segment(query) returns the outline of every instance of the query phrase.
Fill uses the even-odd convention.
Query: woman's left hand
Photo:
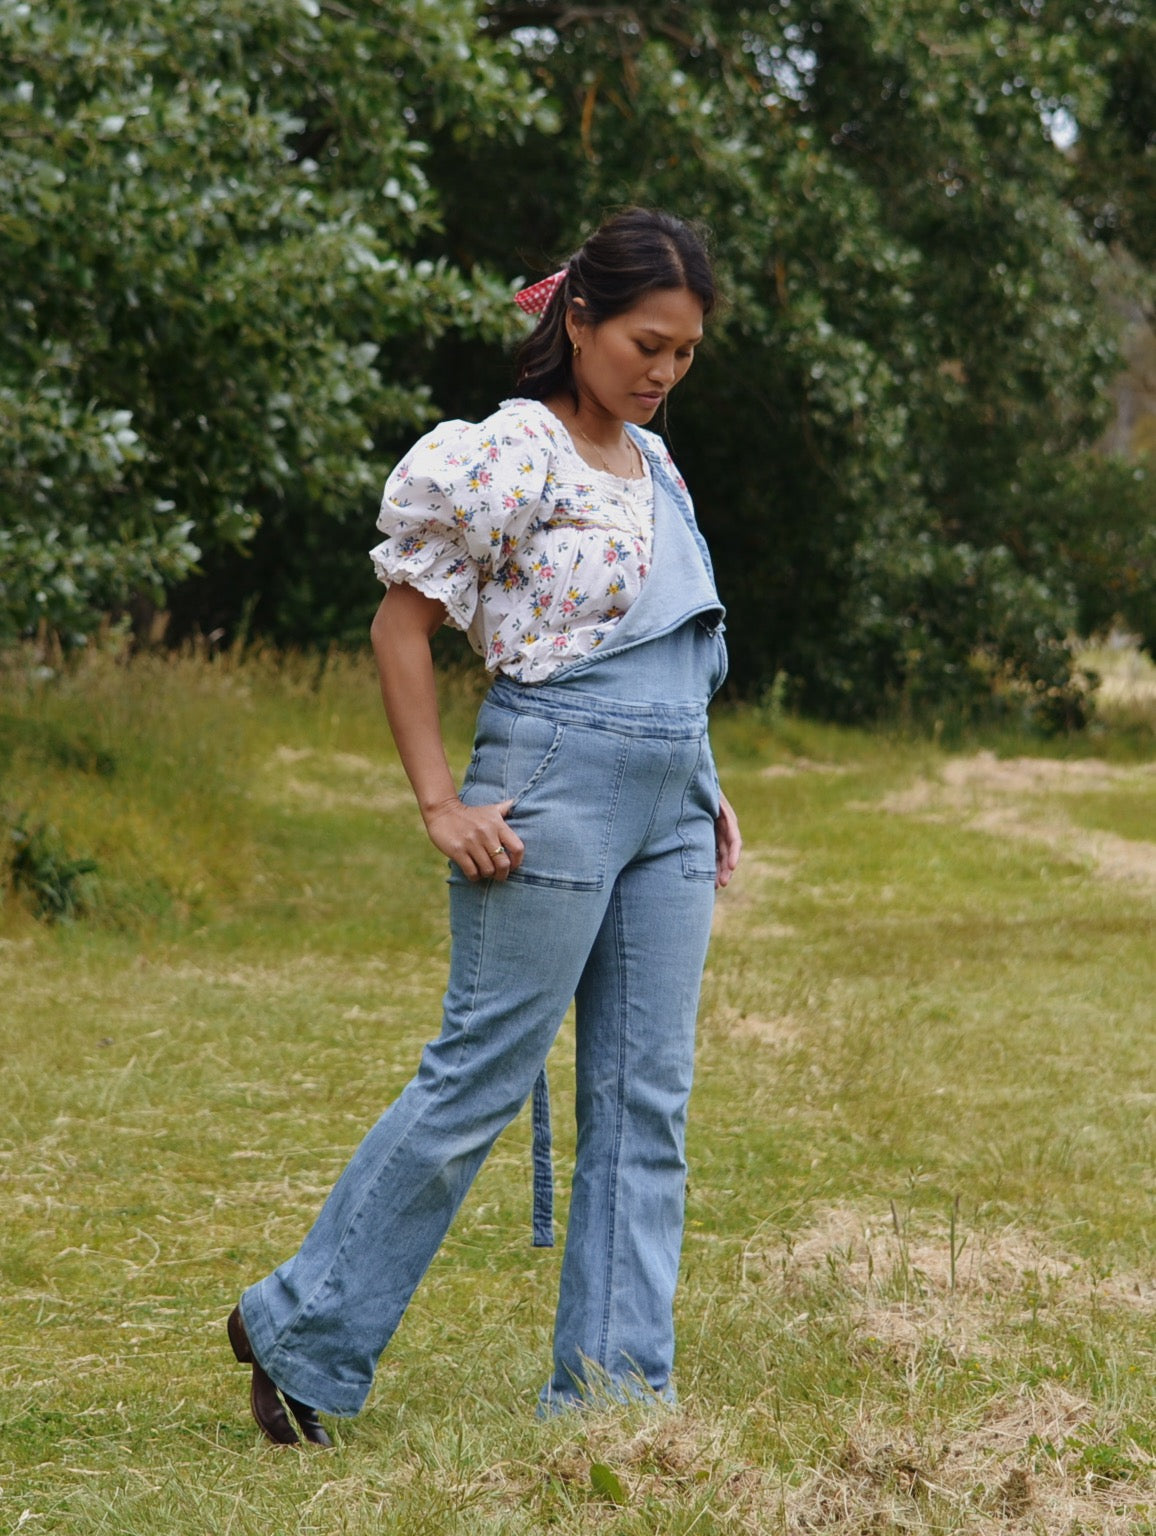
[[[737,817],[726,796],[720,793],[720,808],[715,824],[716,848],[716,890],[728,885],[740,859],[742,840]]]

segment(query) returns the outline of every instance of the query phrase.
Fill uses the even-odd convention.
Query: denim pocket
[[[475,806],[501,803],[512,800],[516,803],[536,785],[547,771],[562,745],[565,729],[561,724],[536,717],[515,714],[484,703],[478,719],[473,752],[458,796],[464,805]]]
[[[515,715],[509,737],[506,766],[505,799],[513,800],[512,815],[519,805],[541,782],[550,769],[563,745],[567,728],[560,723],[529,715]]]
[[[698,759],[684,791],[678,829],[682,850],[683,873],[688,878],[714,881],[716,874],[716,847],[715,826],[720,807],[721,788],[708,739],[704,736],[699,746]]]
[[[506,883],[550,886],[576,890],[599,890],[605,881],[610,833],[625,760],[625,747],[612,735],[485,703],[480,711],[474,751],[459,795],[465,805],[475,806],[513,801],[506,818],[526,847],[521,866],[509,875]],[[464,879],[453,865],[450,880]]]

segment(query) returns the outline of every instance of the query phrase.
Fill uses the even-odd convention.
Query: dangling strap
[[[551,1147],[551,1119],[548,1081],[545,1066],[535,1080],[532,1096],[533,1233],[532,1244],[536,1247],[553,1247],[555,1243],[553,1213],[553,1181]]]

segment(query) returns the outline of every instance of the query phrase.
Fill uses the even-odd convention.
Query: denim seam
[[[600,1332],[597,1364],[609,1374],[608,1351],[616,1266],[615,1241],[617,1221],[617,1199],[624,1115],[624,1092],[627,1024],[626,969],[622,927],[621,891],[617,883],[611,901],[613,913],[618,976],[618,1049],[613,1146],[609,1161],[607,1196],[607,1248],[602,1321]]]
[[[514,800],[510,812],[523,800],[540,781],[556,757],[564,739],[567,727],[558,722],[555,726],[554,737],[545,755],[524,786],[511,797],[508,782],[506,786],[506,798]],[[509,740],[510,748],[513,742],[514,727],[512,725]],[[507,767],[509,760],[509,747],[507,753]]]
[[[677,829],[682,849],[682,862],[684,877],[694,879],[714,879],[717,869],[701,867],[692,862],[694,853],[689,844],[684,830],[688,815],[688,798],[702,764],[705,737],[700,740],[698,758],[694,771],[688,779],[683,792]]]
[[[281,1338],[289,1335],[316,1313],[317,1307],[343,1251],[361,1224],[372,1193],[380,1189],[384,1175],[401,1148],[418,1127],[421,1119],[415,1119],[407,1128],[378,1169],[376,1178],[367,1186],[361,1200],[350,1216],[338,1242],[334,1245],[325,1274],[303,1302],[282,1333]],[[462,1053],[472,1041],[471,1022],[476,1015],[487,912],[492,886],[487,884],[482,893],[479,940],[476,946],[475,972],[469,1008],[465,1016],[457,1066],[460,1070]],[[275,1359],[284,1356],[284,1345],[279,1342],[273,1352]],[[438,1085],[439,1096],[448,1079],[444,1073]],[[273,1371],[268,1372],[275,1381],[277,1377]]]
[[[513,717],[533,716],[613,735],[669,739],[694,739],[702,735],[707,719],[705,707],[653,704],[631,704],[589,693],[579,697],[559,697],[557,692],[547,693],[548,685],[514,685],[503,679],[495,682],[485,702],[490,708]],[[512,687],[520,689],[515,702],[506,702],[504,695]]]
[[[668,743],[668,764],[658,791],[654,798],[650,816],[645,832],[640,844],[640,850],[648,847],[656,819],[665,794],[666,787],[672,773],[674,764],[674,753],[673,746]]]
[[[502,796],[503,800],[511,798],[509,784],[509,769],[516,718],[511,718],[507,723],[504,740],[500,744],[499,750],[502,754],[501,764],[502,774]]]

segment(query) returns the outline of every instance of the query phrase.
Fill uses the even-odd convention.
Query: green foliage
[[[563,248],[579,236],[586,210],[626,199],[655,200],[700,213],[712,227],[732,308],[673,409],[673,438],[717,551],[739,681],[757,690],[785,671],[805,704],[849,719],[934,700],[969,710],[1008,687],[1054,720],[1077,723],[1082,709],[1067,637],[1122,613],[1146,633],[1156,584],[1152,482],[1144,466],[1121,466],[1091,452],[1111,409],[1107,386],[1117,365],[1114,326],[1098,289],[1120,277],[1071,210],[1074,175],[1110,101],[1109,62],[1152,25],[1119,8],[1092,23],[1080,12],[1006,3],[945,8],[928,0],[786,0],[769,6],[728,8],[689,2],[632,6],[635,26],[612,26],[565,5],[489,6],[496,26],[538,13],[544,26],[527,46],[565,124],[515,198],[521,224]],[[499,191],[479,160],[455,205],[463,229]],[[1062,110],[1081,125],[1080,151],[1063,155],[1045,130]]]
[[[423,172],[424,132],[469,110],[488,131],[518,132],[533,119],[536,102],[502,46],[473,48],[470,5],[328,7],[305,0],[199,0],[187,5],[138,0],[115,11],[79,0],[50,8],[0,0],[0,242],[8,301],[0,326],[0,638],[46,623],[67,636],[91,630],[101,612],[141,592],[159,599],[204,554],[246,544],[264,519],[277,522],[288,552],[304,528],[320,543],[333,520],[363,512],[381,477],[373,459],[375,434],[418,427],[430,413],[421,354],[448,327],[498,340],[509,324],[503,286],[482,272],[469,277],[449,262],[412,260],[413,242],[438,222],[438,203]]]
[[[630,1501],[620,1476],[608,1465],[600,1462],[592,1462],[590,1469],[590,1481],[592,1490],[598,1497],[618,1506],[625,1505]]]
[[[31,828],[27,825],[27,816],[21,816],[8,830],[9,847],[6,851],[6,878],[14,892],[28,894],[35,917],[48,922],[69,921],[82,914],[90,903],[92,892],[91,877],[99,867],[93,859],[72,857],[63,848],[58,834],[43,823]]]
[[[1136,7],[998,0],[948,7],[926,0],[778,0],[758,7],[680,0],[580,8],[555,0],[275,0],[132,4],[36,7],[0,0],[0,239],[11,301],[0,324],[0,499],[0,637],[45,624],[77,636],[135,593],[171,604],[180,630],[251,629],[296,644],[362,636],[375,591],[365,560],[374,502],[389,459],[434,415],[477,415],[509,388],[500,348],[517,330],[508,281],[550,269],[610,204],[641,200],[700,215],[712,228],[729,306],[672,409],[671,441],[695,492],[730,609],[735,686],[757,695],[779,676],[806,706],[847,720],[930,706],[967,716],[997,701],[1052,726],[1079,724],[1084,700],[1068,641],[1120,618],[1156,642],[1156,521],[1151,469],[1098,453],[1118,363],[1112,298],[1123,285],[1143,300],[1152,284],[1113,258],[1122,239],[1150,269],[1154,21]]]

